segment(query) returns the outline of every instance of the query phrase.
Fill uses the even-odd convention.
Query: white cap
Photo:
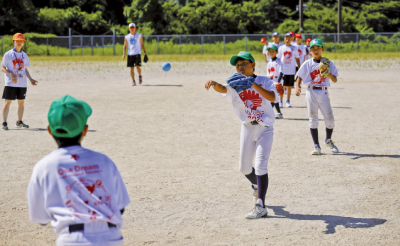
[[[134,27],[136,28],[136,25],[134,23],[130,23],[129,26],[129,28]]]

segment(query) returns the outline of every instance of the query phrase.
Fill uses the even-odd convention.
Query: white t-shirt
[[[281,81],[278,81],[279,77],[280,79],[280,74],[282,71],[283,64],[279,58],[274,59],[276,60],[272,59],[267,65],[267,77],[271,78],[272,76],[272,81],[275,85],[276,84],[279,82],[283,82],[283,80],[281,77]]]
[[[220,93],[221,96],[229,98],[232,102],[233,108],[235,112],[243,124],[249,123],[255,120],[261,125],[268,126],[272,126],[275,121],[275,115],[270,102],[257,92],[257,90],[252,87],[248,89],[243,91],[238,94],[235,89],[226,84],[227,93]],[[256,83],[265,89],[270,91],[274,91],[275,95],[275,99],[279,96],[274,85],[272,81],[268,77],[262,76],[257,76],[254,83]]]
[[[13,85],[11,77],[7,74],[5,74],[5,86],[14,87],[27,87],[27,80],[25,68],[31,67],[30,66],[29,59],[27,54],[23,51],[19,52],[15,52],[14,48],[4,54],[3,59],[1,63],[1,65],[6,67],[8,71],[9,71],[16,75],[17,77],[17,83]]]
[[[279,48],[277,56],[282,62],[283,63],[283,67],[282,71],[284,75],[293,75],[296,73],[296,69],[297,63],[295,58],[299,58],[298,50],[297,47],[293,46],[294,45],[288,46],[284,45]]]
[[[35,222],[42,224],[46,224],[50,221],[57,235],[64,233],[68,226],[73,224],[101,222],[103,223],[108,222],[115,224],[120,229],[123,225],[123,221],[120,211],[128,205],[130,201],[125,185],[116,166],[110,158],[103,154],[76,145],[64,148],[60,148],[52,152],[39,161],[34,167],[32,176],[29,183],[27,191],[30,219]]]
[[[298,77],[302,78],[302,84],[309,86],[318,87],[330,87],[330,78],[328,77],[324,78],[320,77],[319,62],[314,61],[314,59],[310,59],[306,61],[305,61],[297,73]],[[331,75],[338,76],[338,72],[336,67],[332,61],[330,61],[330,65],[329,66]]]
[[[308,50],[308,55],[306,55],[306,59],[305,60],[311,59],[312,57],[311,50],[310,52],[310,47],[308,46],[306,46],[307,52]]]
[[[279,51],[279,47],[283,46],[284,44],[280,42],[277,44],[273,42],[269,42],[271,43],[267,43],[269,44],[267,45],[264,45],[263,51],[264,52],[262,53],[267,55],[267,59],[268,63],[271,59],[271,58],[268,54],[268,53],[267,49],[268,45],[274,44],[277,46],[277,47]]]
[[[142,36],[140,33],[135,33],[134,35],[130,34],[126,35],[125,38],[127,40],[128,44],[128,55],[136,55],[141,54],[141,47],[140,40]]]
[[[299,46],[297,43],[293,45],[296,47],[297,47],[299,55],[300,65],[301,66],[305,60],[305,57],[307,53],[306,49],[306,45],[300,44]],[[296,64],[297,66],[297,63]]]

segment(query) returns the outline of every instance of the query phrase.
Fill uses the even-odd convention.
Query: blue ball
[[[166,62],[162,64],[162,69],[167,72],[168,71],[171,69],[171,64],[168,62]]]

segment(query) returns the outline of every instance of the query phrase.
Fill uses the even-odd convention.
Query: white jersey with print
[[[296,69],[297,63],[295,58],[299,58],[298,50],[297,47],[293,46],[294,45],[288,46],[284,45],[279,48],[277,56],[282,62],[283,63],[283,67],[282,71],[284,75],[293,75],[296,73]]]
[[[315,61],[314,59],[310,59],[306,61],[305,61],[297,73],[298,77],[302,78],[302,84],[307,85],[305,86],[320,87],[330,87],[330,78],[328,77],[324,78],[320,76],[319,63],[320,65],[319,61]],[[330,66],[329,64],[330,72],[333,76],[338,76],[338,72],[336,67],[332,61],[330,61]]]
[[[123,224],[120,210],[124,209],[130,202],[126,187],[116,166],[110,158],[103,154],[76,145],[57,149],[39,161],[34,167],[33,172],[27,191],[30,219],[35,222],[42,224],[46,224],[50,221],[57,235],[63,234],[68,230],[68,225],[84,223],[87,224],[99,222],[104,223],[108,222],[117,225],[117,228],[121,228]]]
[[[296,43],[296,44],[293,45],[296,47],[297,47],[299,55],[300,65],[301,66],[305,60],[305,56],[307,55],[306,45],[300,44],[300,45]],[[296,64],[297,66],[297,63]]]
[[[5,67],[9,71],[13,73],[13,74],[17,76],[17,83],[13,85],[12,81],[11,76],[5,74],[5,86],[14,87],[27,87],[27,80],[25,68],[31,67],[30,66],[30,64],[28,56],[25,52],[21,51],[22,52],[17,52],[15,51],[17,50],[13,49],[5,53],[2,60],[1,65]]]
[[[305,60],[311,59],[312,57],[311,50],[310,52],[310,47],[308,46],[306,46],[307,52],[308,50],[308,55],[306,55],[306,59]]]
[[[273,44],[277,46],[277,47],[279,51],[279,47],[283,46],[284,44],[280,42],[277,44],[273,42],[272,42],[268,43],[268,45],[264,45],[266,46],[264,46],[263,53],[264,54],[267,56],[267,59],[268,63],[271,59],[271,58],[268,54],[267,48],[268,46],[269,45],[272,45]]]
[[[131,55],[136,55],[141,54],[141,45],[140,40],[142,36],[140,33],[135,33],[134,35],[130,34],[126,35],[125,38],[127,40],[128,44],[128,55],[133,56]]]
[[[261,125],[266,126],[272,126],[275,121],[275,115],[270,102],[261,95],[259,94],[257,90],[252,87],[248,89],[243,91],[238,94],[235,89],[226,84],[227,92],[228,93],[219,95],[224,96],[232,100],[232,104],[235,112],[243,124],[249,123],[255,120]],[[257,76],[254,83],[256,83],[265,89],[270,91],[274,91],[275,95],[275,98],[278,98],[278,94],[273,82],[267,77],[263,76]]]
[[[267,65],[267,77],[271,78],[272,77],[271,81],[275,84],[279,83],[277,82],[283,83],[283,81],[282,77],[280,81],[277,80],[280,78],[280,74],[282,71],[283,64],[279,58],[275,57],[276,58],[272,59],[271,60]]]

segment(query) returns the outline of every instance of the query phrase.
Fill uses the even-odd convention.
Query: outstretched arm
[[[36,86],[38,82],[39,81],[37,81],[31,77],[29,72],[27,68],[25,68],[25,72],[27,77],[30,81],[32,85]]]
[[[275,97],[275,93],[274,91],[270,91],[265,89],[259,85],[255,83],[254,83],[252,87],[258,91],[264,98],[272,102],[273,102],[277,99]]]
[[[208,91],[212,86],[214,89],[214,90],[220,93],[227,93],[227,91],[226,87],[214,81],[210,80],[208,80],[205,85],[205,87]]]

